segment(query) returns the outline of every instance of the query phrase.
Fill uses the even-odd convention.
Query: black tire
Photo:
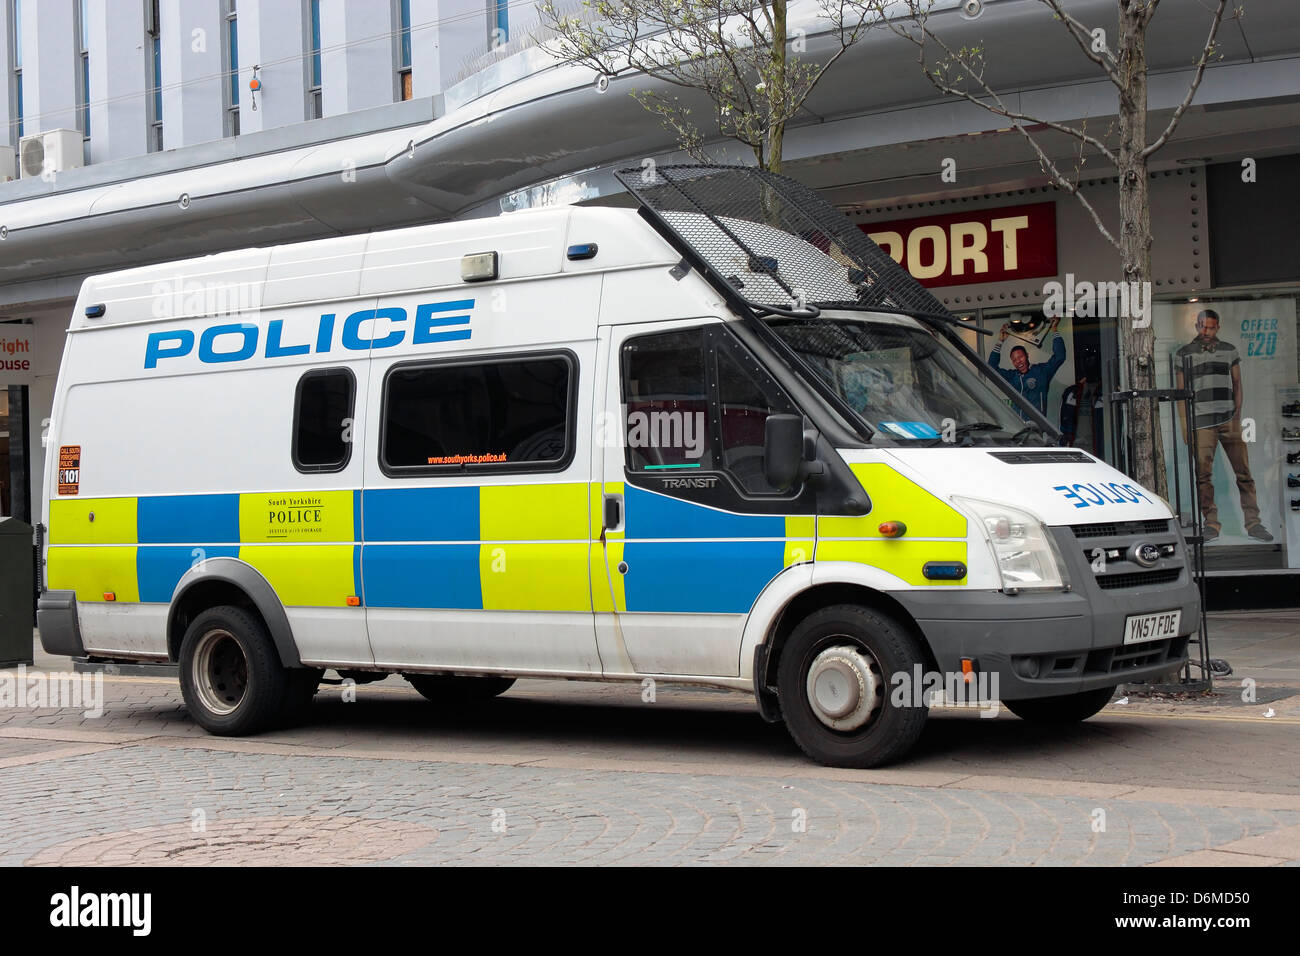
[[[442,674],[404,674],[405,679],[426,699],[437,704],[462,704],[491,699],[504,693],[514,685],[516,678],[491,676],[481,677],[472,677]]]
[[[324,674],[324,670],[312,668],[296,668],[287,670],[285,695],[280,714],[280,725],[288,727],[297,726],[306,722],[310,715],[312,703]]]
[[[1024,720],[1043,724],[1064,724],[1084,721],[1101,711],[1113,696],[1116,687],[1105,687],[1069,695],[1006,701],[1001,701],[1012,713]]]
[[[781,651],[778,673],[778,691],[786,725],[794,741],[812,760],[834,767],[867,768],[881,765],[905,755],[920,736],[929,712],[924,700],[914,702],[910,693],[901,707],[891,700],[891,676],[900,672],[912,675],[917,664],[924,669],[925,655],[910,630],[888,615],[857,605],[836,605],[814,612],[797,625]],[[811,667],[825,654],[833,656],[847,648],[868,664],[877,681],[877,694],[862,696],[859,706],[867,715],[862,726],[843,730],[830,726],[813,705],[808,686]],[[861,719],[849,714],[848,720]]]
[[[233,606],[218,606],[197,616],[188,628],[181,645],[179,660],[180,684],[186,707],[192,718],[207,731],[215,735],[234,736],[253,734],[275,725],[283,714],[289,677],[261,620],[247,611]]]

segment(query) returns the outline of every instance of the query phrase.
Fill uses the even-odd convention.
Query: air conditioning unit
[[[5,146],[0,146],[0,182],[7,182],[16,178],[16,155],[13,148]]]
[[[84,165],[83,138],[79,131],[71,129],[56,129],[22,137],[19,142],[19,165],[21,178],[33,178],[79,168]]]

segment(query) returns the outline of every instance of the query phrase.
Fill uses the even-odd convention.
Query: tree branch
[[[1190,105],[1199,87],[1209,58],[1213,55],[1217,33],[1221,23],[1227,0],[1218,0],[1207,41],[1198,60],[1195,73],[1187,93],[1183,100],[1176,109],[1165,129],[1155,141],[1143,149],[1139,155],[1144,159],[1156,152],[1169,140],[1186,110]],[[1155,4],[1151,8],[1153,13]]]
[[[1060,0],[1039,0],[1051,9],[1055,16],[1062,21],[1084,54],[1095,63],[1103,68],[1111,82],[1122,89],[1122,81],[1116,69],[1117,65],[1107,46],[1105,58],[1093,50],[1089,41],[1091,33],[1085,25],[1065,11]]]

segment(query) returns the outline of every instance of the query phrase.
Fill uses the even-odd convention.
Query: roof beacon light
[[[461,274],[463,281],[470,282],[495,280],[498,276],[498,255],[496,251],[464,255],[461,261]]]

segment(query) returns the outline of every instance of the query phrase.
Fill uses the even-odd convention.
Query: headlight
[[[1008,593],[1015,593],[1023,589],[1063,589],[1068,587],[1067,577],[1053,538],[1041,520],[1030,512],[1000,503],[954,496],[954,501],[974,516],[985,532],[1002,580],[1002,589]]]

